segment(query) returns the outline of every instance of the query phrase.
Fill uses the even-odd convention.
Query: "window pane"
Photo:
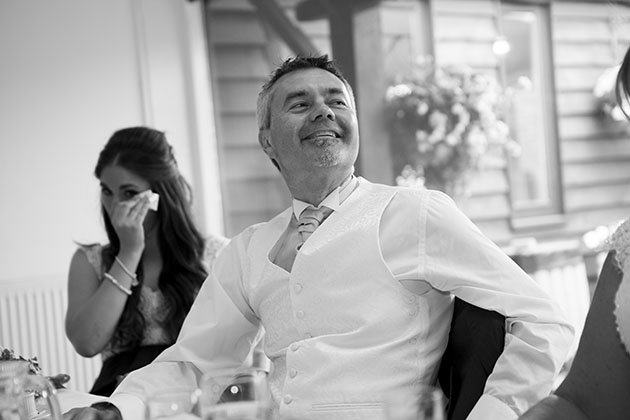
[[[507,86],[512,94],[512,103],[509,121],[514,139],[518,141],[522,148],[521,155],[511,158],[510,166],[512,179],[512,198],[515,208],[520,209],[533,208],[548,204],[551,198],[547,180],[549,176],[547,163],[545,119],[543,103],[543,96],[541,68],[539,61],[542,54],[538,47],[537,36],[539,34],[538,21],[535,13],[528,11],[507,11],[503,17],[504,34],[513,49],[505,57],[505,74]]]
[[[518,156],[509,156],[510,195],[513,212],[512,221],[517,225],[523,226],[540,223],[548,223],[552,220],[548,216],[559,216],[562,211],[560,180],[554,101],[553,67],[551,63],[549,8],[542,5],[520,5],[501,2],[501,10],[500,32],[511,48],[504,54],[499,56],[502,61],[503,81],[511,99],[508,120],[513,138],[519,143],[522,150]]]

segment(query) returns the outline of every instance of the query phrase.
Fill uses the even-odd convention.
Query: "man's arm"
[[[431,193],[427,210],[426,233],[427,255],[426,276],[434,287],[451,292],[463,300],[485,309],[497,311],[506,318],[505,348],[487,382],[484,392],[468,419],[514,419],[550,392],[555,378],[564,362],[573,339],[573,327],[568,323],[555,302],[519,267],[501,250],[480,232],[469,219],[458,210],[450,198],[442,193]]]
[[[170,388],[196,388],[202,375],[206,373],[234,371],[245,363],[251,355],[251,349],[260,339],[261,329],[252,313],[243,314],[234,299],[240,291],[226,290],[240,284],[241,269],[240,264],[233,264],[240,259],[235,244],[231,243],[219,255],[213,266],[211,274],[204,283],[183,325],[176,343],[164,351],[150,364],[129,374],[117,388],[109,400],[121,411],[123,418],[131,420],[144,417],[144,396]]]

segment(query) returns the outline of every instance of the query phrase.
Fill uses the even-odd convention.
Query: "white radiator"
[[[569,353],[569,358],[574,356],[583,330],[584,324],[590,305],[591,298],[586,269],[583,258],[574,258],[561,265],[535,271],[532,275],[535,281],[555,299],[575,329],[575,338],[571,349]]]
[[[65,281],[56,281],[37,279],[33,280],[0,281],[0,346],[12,349],[18,354],[28,358],[36,356],[42,368],[44,375],[55,375],[59,373],[67,373],[71,378],[66,387],[74,390],[86,392],[90,389],[100,370],[101,364],[100,356],[85,358],[78,355],[65,335],[64,322],[67,303],[66,286]]]

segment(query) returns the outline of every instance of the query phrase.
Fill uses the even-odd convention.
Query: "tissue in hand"
[[[155,193],[150,190],[147,190],[137,195],[140,197],[148,196],[149,200],[149,209],[157,212],[159,200],[159,194]]]

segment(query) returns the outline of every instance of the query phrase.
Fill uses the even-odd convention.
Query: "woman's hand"
[[[140,252],[144,249],[145,243],[143,223],[149,209],[150,202],[149,197],[150,194],[141,193],[136,195],[132,199],[115,203],[109,215],[112,224],[119,238],[121,252],[129,252],[133,253]]]

